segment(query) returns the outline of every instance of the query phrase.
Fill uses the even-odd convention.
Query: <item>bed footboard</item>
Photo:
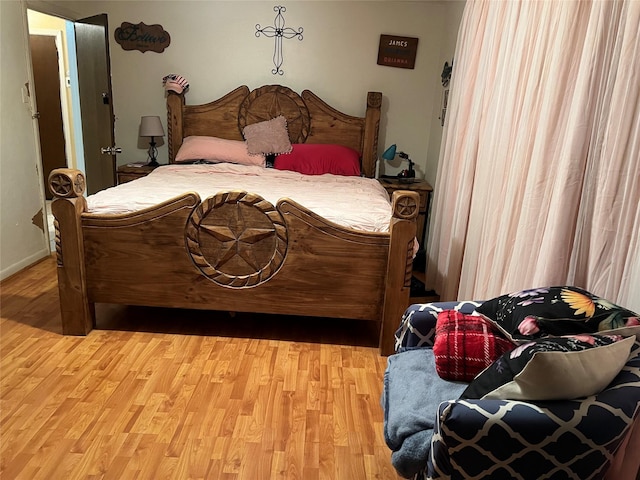
[[[52,204],[52,212],[55,218],[54,222],[57,271],[62,321],[62,333],[66,335],[85,335],[95,327],[95,315],[94,304],[88,300],[84,259],[84,245],[82,237],[81,215],[86,209],[86,201],[83,195],[86,183],[83,175],[80,171],[71,169],[56,169],[51,172],[48,181],[49,187],[55,198]]]
[[[416,192],[404,191],[395,191],[392,196],[393,216],[390,227],[389,259],[387,265],[384,299],[379,345],[381,355],[390,355],[394,353],[395,345],[394,333],[408,305],[409,301],[413,264],[413,244],[416,234],[416,223],[419,207],[419,196]]]
[[[116,304],[293,315],[308,317],[355,319],[376,322],[380,328],[379,351],[385,355],[393,353],[395,330],[409,299],[413,245],[419,201],[418,193],[405,191],[393,192],[393,214],[389,233],[361,232],[332,223],[292,200],[283,198],[273,205],[258,195],[242,191],[220,192],[203,200],[195,193],[187,193],[150,208],[128,214],[102,215],[88,213],[84,196],[84,178],[78,170],[56,169],[50,176],[49,185],[56,198],[51,206],[55,216],[57,260],[63,334],[86,335],[95,325],[94,302]]]

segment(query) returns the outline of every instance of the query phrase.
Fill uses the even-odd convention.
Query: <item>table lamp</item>
[[[139,134],[142,137],[150,137],[148,153],[149,161],[147,165],[152,166],[159,166],[157,159],[157,151],[155,137],[164,137],[164,132],[163,127],[159,116],[142,116],[140,125]]]
[[[409,165],[408,169],[403,171],[398,174],[398,178],[400,181],[404,181],[408,183],[413,182],[415,178],[415,171],[413,167],[414,163],[405,152],[397,152],[397,147],[395,143],[385,150],[382,156],[382,158],[388,161],[394,160],[396,154],[401,158],[408,161]]]

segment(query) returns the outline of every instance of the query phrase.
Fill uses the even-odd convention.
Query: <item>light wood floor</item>
[[[55,262],[49,258],[1,283],[0,364],[0,476],[1,480],[144,479],[295,479],[314,480],[399,479],[390,463],[390,454],[382,436],[382,413],[379,402],[386,359],[378,355],[374,328],[365,328],[366,321],[339,327],[332,321],[207,312],[107,306],[98,306],[98,328],[85,337],[61,336]]]

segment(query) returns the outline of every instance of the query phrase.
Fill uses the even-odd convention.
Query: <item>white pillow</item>
[[[548,337],[523,344],[504,354],[473,379],[461,397],[473,399],[549,400],[571,399],[590,396],[600,392],[613,380],[627,362],[635,337],[624,338],[618,335],[586,335],[560,337]]]

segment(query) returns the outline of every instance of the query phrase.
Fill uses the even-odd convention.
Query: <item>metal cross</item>
[[[285,28],[285,20],[282,14],[287,11],[284,6],[274,6],[274,11],[277,12],[274,22],[274,26],[269,26],[262,28],[260,24],[256,24],[256,30],[255,34],[257,38],[262,34],[268,37],[275,37],[275,42],[273,60],[275,67],[272,71],[272,74],[276,74],[283,75],[284,71],[279,68],[283,65],[282,40],[284,38],[289,39],[297,37],[301,41],[303,38],[303,29],[301,26],[297,31],[289,27]]]

